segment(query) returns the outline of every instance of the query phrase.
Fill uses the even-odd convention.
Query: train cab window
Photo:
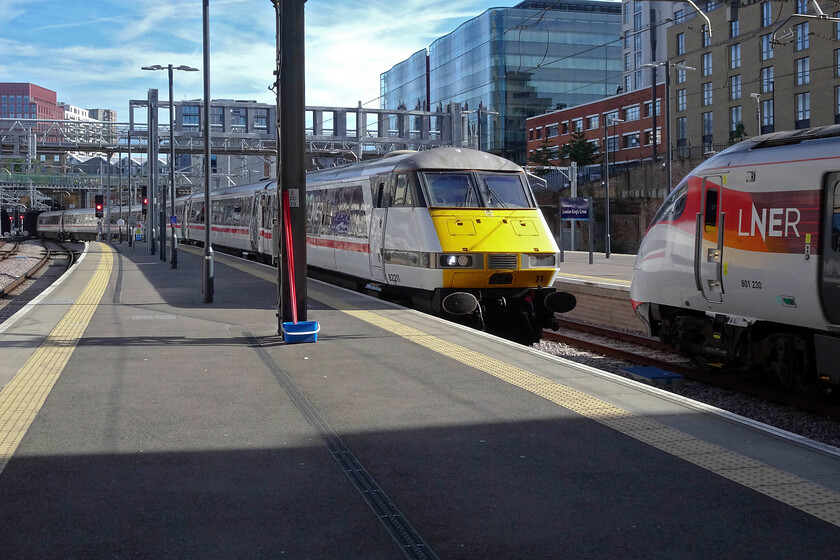
[[[520,175],[479,174],[483,192],[487,207],[516,208],[526,208],[534,206],[530,203]]]
[[[414,201],[413,192],[407,174],[398,174],[394,182],[394,189],[393,206],[415,206]]]
[[[480,202],[475,190],[471,174],[465,173],[432,173],[428,172],[423,174],[428,188],[430,200],[430,206],[439,207],[459,207],[478,206]]]
[[[716,227],[718,219],[718,190],[711,188],[706,191],[706,199],[704,217],[705,215],[705,226]]]
[[[652,220],[653,224],[665,221],[674,221],[680,218],[686,206],[688,187],[688,183],[683,183],[668,196]]]

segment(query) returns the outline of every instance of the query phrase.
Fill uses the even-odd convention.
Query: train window
[[[688,187],[688,183],[683,183],[683,185],[674,190],[666,199],[654,217],[651,223],[655,224],[664,221],[675,221],[681,216],[685,208],[687,199]]]
[[[488,207],[516,208],[524,208],[531,207],[526,191],[523,186],[520,175],[516,175],[480,174],[483,189],[483,193]]]
[[[479,202],[473,183],[471,174],[465,173],[434,173],[428,172],[423,174],[427,185],[432,206],[443,207],[458,207],[477,206]]]
[[[718,208],[718,190],[711,188],[706,191],[705,218],[705,225],[713,227],[717,226]]]
[[[396,175],[395,184],[393,206],[414,206],[414,197],[408,179],[408,175],[404,174]]]

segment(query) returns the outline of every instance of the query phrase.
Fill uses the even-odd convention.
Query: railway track
[[[791,407],[826,418],[840,419],[840,402],[833,396],[822,399],[812,399],[791,394],[764,384],[757,376],[735,371],[731,372],[711,373],[692,365],[688,360],[672,351],[658,340],[608,328],[561,319],[559,332],[544,331],[544,339],[561,343],[590,352],[635,364],[654,367],[670,372],[679,374],[688,379],[708,385]]]
[[[60,261],[65,265],[59,276],[74,263],[74,252],[58,242],[38,240],[25,243],[17,241],[12,244],[7,242],[0,247],[0,300],[4,299],[17,290],[28,281],[33,281],[42,274],[46,265]]]

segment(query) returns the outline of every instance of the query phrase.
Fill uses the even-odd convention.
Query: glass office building
[[[412,110],[425,97],[431,110],[445,110],[450,103],[459,103],[463,112],[465,145],[496,153],[524,164],[526,157],[525,118],[551,110],[587,103],[614,94],[621,80],[621,3],[595,0],[563,1],[554,2],[525,1],[511,8],[493,8],[459,26],[455,31],[434,41],[428,50],[426,90],[422,89],[422,50],[381,75],[382,108],[395,109],[401,106]]]

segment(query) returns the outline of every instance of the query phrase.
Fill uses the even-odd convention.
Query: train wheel
[[[774,337],[768,351],[765,355],[764,364],[765,369],[771,372],[776,381],[784,389],[808,397],[817,397],[825,392],[825,387],[819,380],[810,357],[809,346],[802,337],[791,335],[779,335]]]

